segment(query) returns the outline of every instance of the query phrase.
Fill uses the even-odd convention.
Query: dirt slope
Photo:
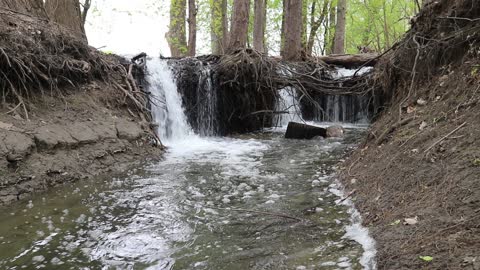
[[[46,97],[41,101],[31,105],[29,121],[18,114],[5,114],[6,108],[0,111],[0,188],[0,205],[5,204],[28,197],[32,193],[40,192],[56,185],[92,177],[99,174],[110,173],[108,174],[121,173],[130,167],[152,159],[160,159],[163,149],[153,146],[154,139],[146,122],[142,122],[138,117],[130,115],[126,109],[114,106],[115,101],[110,98],[116,95],[117,91],[104,84],[94,82],[79,89],[72,89],[66,92],[63,99]]]
[[[413,30],[407,34],[405,40],[384,57],[383,64],[377,65],[377,80],[382,82],[383,90],[392,96],[392,100],[385,112],[371,128],[369,138],[351,157],[343,168],[341,178],[349,190],[356,190],[356,205],[365,217],[364,222],[370,228],[378,244],[378,269],[480,269],[480,60],[479,55],[480,5],[479,1],[433,1],[415,18]]]

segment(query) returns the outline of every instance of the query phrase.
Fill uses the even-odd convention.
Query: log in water
[[[320,127],[303,124],[294,122],[290,122],[288,125],[287,130],[285,134],[285,138],[290,139],[311,139],[317,137],[327,137],[327,129]]]

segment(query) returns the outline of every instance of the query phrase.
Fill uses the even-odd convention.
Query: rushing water
[[[308,141],[287,140],[278,132],[244,135],[231,138],[202,138],[193,134],[186,123],[172,76],[165,62],[158,61],[149,65],[153,68],[150,91],[160,100],[154,111],[157,122],[167,125],[159,127],[159,133],[170,147],[163,161],[141,167],[114,178],[101,178],[64,186],[34,197],[31,201],[16,204],[0,212],[0,269],[247,269],[374,269],[375,248],[367,230],[360,225],[360,217],[348,200],[342,201],[343,194],[334,176],[335,168],[347,151],[354,146],[363,133],[363,129],[349,129],[346,138]]]

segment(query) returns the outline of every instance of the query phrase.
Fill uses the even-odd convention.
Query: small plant
[[[480,158],[475,158],[477,159],[474,159],[472,163],[473,163],[473,165],[478,167],[479,165],[480,167]]]
[[[420,259],[426,262],[430,262],[433,261],[433,257],[429,256],[419,256]]]

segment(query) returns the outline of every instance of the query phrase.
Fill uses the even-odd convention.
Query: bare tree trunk
[[[284,0],[282,1],[283,5],[283,9],[282,16],[281,33],[281,38],[280,51],[280,55],[284,55],[285,45],[285,25],[286,21],[285,12],[286,8],[287,0]]]
[[[166,35],[167,40],[169,45],[172,57],[182,57],[186,56],[188,50],[187,46],[186,35],[186,0],[172,0],[170,10],[170,22],[169,31]]]
[[[85,0],[84,4],[83,5],[82,16],[82,20],[83,28],[85,28],[85,26],[87,18],[88,12],[91,6],[91,0]]]
[[[188,47],[188,51],[187,55],[190,56],[194,56],[196,55],[196,51],[197,21],[197,17],[196,0],[188,0],[188,18],[189,32]]]
[[[211,6],[211,35],[212,53],[217,55],[225,53],[226,46],[228,45],[228,29],[227,6],[227,0],[211,0],[210,4]]]
[[[232,52],[238,49],[242,49],[246,47],[247,40],[248,36],[248,25],[250,5],[250,0],[234,0],[233,12],[231,25],[231,29],[229,39],[229,44],[227,52]]]
[[[347,4],[347,0],[338,0],[337,11],[337,20],[335,28],[335,35],[333,45],[333,51],[332,49],[333,54],[344,54],[345,52],[345,47],[346,25],[346,18]]]
[[[266,0],[256,0],[255,3],[254,12],[255,16],[254,23],[253,46],[256,50],[261,52],[265,52],[265,38],[266,16]]]
[[[336,21],[336,6],[334,2],[334,0],[329,0],[329,13],[328,24],[326,27],[326,29],[324,41],[325,42],[324,46],[325,54],[332,54],[333,49],[333,45],[334,33]]]
[[[303,0],[302,7],[302,37],[301,35],[302,50],[306,52],[307,48],[308,38],[307,32],[308,28],[308,0]],[[315,1],[316,0],[312,1],[315,2]]]
[[[80,8],[80,4],[78,0],[46,0],[45,5],[45,9],[50,20],[51,20],[67,28],[72,31],[74,35],[83,40],[87,43],[87,38],[85,32],[84,26],[83,25],[82,16]]]
[[[316,0],[312,2],[311,15],[311,26],[309,35],[308,40],[306,52],[308,55],[312,55],[313,49],[314,44],[317,33],[320,27],[325,20],[326,17],[328,13],[328,9],[329,1],[325,0],[323,8],[319,18],[315,21]]]
[[[303,0],[285,0],[286,2],[284,13],[285,13],[285,46],[282,57],[286,60],[298,60],[301,58],[302,46],[302,22],[303,18],[302,14],[303,6]]]
[[[0,7],[14,11],[42,18],[46,18],[46,13],[43,5],[43,1],[41,0],[0,0]]]

